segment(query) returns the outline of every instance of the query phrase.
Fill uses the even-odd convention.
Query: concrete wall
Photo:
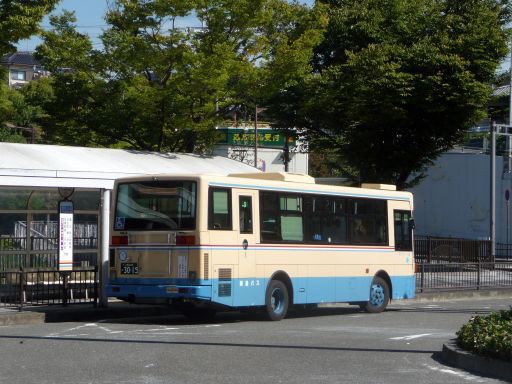
[[[416,234],[421,235],[446,236],[479,239],[488,239],[490,235],[490,161],[489,155],[469,153],[454,153],[450,152],[441,156],[432,167],[427,170],[427,176],[419,185],[409,190],[414,194],[415,202],[415,208]],[[505,190],[511,191],[511,173],[503,173],[503,157],[497,157],[496,164],[496,236],[498,242],[512,242],[510,227],[510,203],[505,200]]]

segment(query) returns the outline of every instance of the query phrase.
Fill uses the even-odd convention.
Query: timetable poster
[[[73,203],[70,201],[60,201],[59,204],[59,270],[72,270],[73,262]]]

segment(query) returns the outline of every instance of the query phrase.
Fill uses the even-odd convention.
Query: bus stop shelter
[[[111,193],[115,179],[137,175],[214,173],[224,175],[231,173],[258,172],[254,167],[220,156],[204,156],[192,154],[156,153],[130,150],[5,143],[0,143],[0,271],[17,267],[58,267],[58,203],[65,198],[73,202],[74,210],[73,241],[73,265],[97,265],[100,270],[100,303],[106,306],[107,299],[102,288],[108,276],[109,224]]]

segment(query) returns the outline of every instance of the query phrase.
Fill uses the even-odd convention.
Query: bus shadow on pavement
[[[103,323],[118,323],[141,324],[166,325],[184,325],[207,324],[224,324],[246,322],[269,322],[262,310],[238,311],[221,311],[212,319],[205,318],[191,319],[179,313],[153,316],[143,316],[105,319],[99,320]],[[338,316],[360,314],[367,314],[356,306],[348,306],[341,308],[309,308],[305,309],[299,308],[291,308],[287,316],[284,321],[287,319],[295,319],[334,316]]]

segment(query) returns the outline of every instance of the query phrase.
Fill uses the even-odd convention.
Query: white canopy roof
[[[255,168],[243,163],[219,156],[203,156],[191,154],[173,153],[157,153],[128,150],[28,144],[0,143],[0,186],[25,186],[94,188],[112,189],[114,179],[127,176],[169,173],[176,174],[192,173],[197,174],[208,173],[226,175],[230,173],[258,172]]]

